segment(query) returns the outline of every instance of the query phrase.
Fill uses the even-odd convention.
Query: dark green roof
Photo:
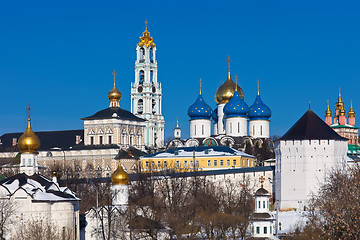
[[[347,128],[356,129],[360,129],[358,127],[346,125],[338,125],[334,126],[329,126],[332,128]]]

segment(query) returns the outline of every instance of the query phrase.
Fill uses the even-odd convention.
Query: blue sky
[[[157,46],[158,78],[163,88],[163,112],[166,122],[166,136],[172,136],[177,116],[185,137],[189,136],[188,107],[197,99],[200,77],[202,77],[204,100],[215,109],[214,95],[218,86],[226,79],[227,71],[226,57],[230,54],[233,77],[236,73],[249,106],[253,103],[256,93],[256,79],[260,78],[262,99],[272,110],[270,135],[283,135],[308,108],[308,99],[311,99],[311,108],[323,119],[328,98],[333,110],[340,86],[347,112],[352,99],[355,112],[360,113],[360,30],[360,4],[356,1],[239,1],[48,1],[3,1],[0,7],[0,75],[1,87],[0,134],[24,130],[26,126],[26,106],[29,101],[33,108],[33,129],[37,131],[46,130],[82,129],[81,119],[109,106],[107,93],[112,87],[112,71],[116,69],[118,89],[122,92],[121,107],[130,110],[130,84],[134,79],[135,47],[144,29],[145,18],[149,23],[149,29]]]

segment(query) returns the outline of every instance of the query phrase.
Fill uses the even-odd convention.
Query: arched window
[[[260,127],[260,135],[264,135],[263,134],[262,124]]]
[[[144,76],[145,78],[144,72],[145,71],[141,70],[139,72],[139,83],[141,86],[144,82]]]
[[[152,113],[155,114],[156,112],[156,103],[155,99],[152,99]]]
[[[138,132],[137,135],[137,145],[141,145],[141,139],[142,141],[141,137],[142,139],[141,132]]]
[[[153,48],[150,48],[150,52],[149,50],[150,54],[150,62],[153,63],[154,61]]]
[[[142,114],[143,112],[143,101],[144,100],[140,99],[138,101],[138,112],[137,110],[138,114]]]
[[[127,135],[125,129],[123,130],[121,136],[122,134],[122,144],[127,144],[127,138],[126,140]]]
[[[145,60],[145,50],[142,46],[142,48],[140,48],[140,62],[144,62]]]

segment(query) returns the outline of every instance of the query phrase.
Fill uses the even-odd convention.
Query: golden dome
[[[113,185],[127,185],[129,181],[129,177],[128,175],[123,169],[119,160],[119,164],[117,169],[112,173],[111,177],[111,181]]]
[[[352,102],[351,100],[351,106],[349,111],[348,114],[349,117],[355,117],[355,113],[353,109]]]
[[[120,101],[120,100],[122,96],[121,92],[115,87],[115,83],[114,86],[112,89],[112,90],[109,91],[108,96],[109,101]]]
[[[36,135],[31,128],[30,118],[28,118],[28,125],[24,133],[23,133],[19,139],[18,143],[18,147],[22,154],[23,153],[36,153],[40,146],[40,141],[38,137]]]
[[[325,113],[326,118],[327,117],[330,116],[331,118],[332,114],[332,110],[331,112],[329,105],[329,100],[328,103],[327,109]]]
[[[227,79],[217,90],[215,96],[215,101],[218,103],[216,104],[227,103],[233,96],[235,91],[236,85],[231,78],[230,70],[229,69]],[[237,89],[242,100],[244,100],[244,95],[243,91],[240,86],[237,85]]]
[[[147,47],[152,46],[150,47],[155,47],[155,42],[154,44],[153,39],[154,38],[150,37],[150,33],[147,28],[147,25],[146,28],[144,32],[143,31],[143,36],[140,37],[140,42],[139,40],[138,46],[142,47],[143,46],[145,45]],[[147,24],[147,20],[145,23]]]
[[[339,110],[339,116],[346,116],[346,112],[344,108],[343,108]]]

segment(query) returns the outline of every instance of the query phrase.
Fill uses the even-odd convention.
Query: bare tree
[[[332,173],[325,184],[321,188],[318,194],[312,197],[309,212],[309,221],[303,230],[303,231],[297,234],[296,239],[346,239],[360,239],[360,204],[360,167],[356,164],[355,166],[344,170],[337,170]]]
[[[13,217],[16,211],[16,204],[13,200],[9,199],[0,199],[0,239],[4,239],[5,234],[8,229],[9,229],[11,221],[11,217]]]

